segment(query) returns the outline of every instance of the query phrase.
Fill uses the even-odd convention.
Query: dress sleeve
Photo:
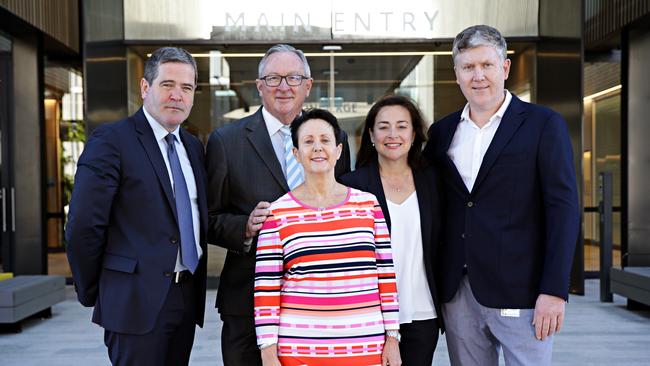
[[[394,330],[399,329],[399,309],[397,295],[396,277],[394,271],[390,241],[390,236],[382,210],[378,202],[374,199],[374,207],[373,211],[374,221],[374,231],[379,288],[382,315],[383,315],[385,330]]]
[[[256,252],[254,295],[254,315],[257,339],[257,345],[278,343],[278,330],[280,318],[280,295],[283,273],[283,256],[278,224],[272,213],[262,226],[259,236]]]

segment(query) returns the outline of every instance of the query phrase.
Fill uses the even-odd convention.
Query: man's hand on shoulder
[[[560,332],[564,318],[566,300],[555,296],[544,294],[540,294],[537,299],[534,312],[533,323],[535,330],[535,337],[539,340],[543,341],[547,337],[552,335],[555,333]]]

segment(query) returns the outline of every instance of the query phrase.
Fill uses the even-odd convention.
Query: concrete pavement
[[[586,296],[571,296],[567,309],[566,321],[562,332],[556,336],[553,359],[553,365],[610,365],[645,366],[650,364],[650,312],[629,311],[625,307],[625,299],[615,295],[614,303],[607,304],[598,302],[598,280],[587,280],[586,285]],[[23,322],[23,332],[18,334],[0,334],[0,366],[37,366],[110,365],[103,342],[103,330],[90,322],[91,310],[78,304],[72,288],[67,287],[67,300],[52,308],[53,317],[49,319],[34,319]],[[206,326],[202,329],[198,329],[191,359],[191,365],[221,365],[220,338],[221,323],[214,307],[216,291],[210,290],[207,297]],[[433,365],[449,365],[444,337],[440,338]]]

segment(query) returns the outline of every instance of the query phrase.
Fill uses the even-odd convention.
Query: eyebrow
[[[314,135],[309,134],[301,136],[301,138],[314,137],[324,137],[322,136],[329,137],[334,137],[333,134],[331,135],[327,133],[322,133],[324,134]]]
[[[161,80],[158,85],[169,82],[172,83],[176,84],[176,81],[171,79],[164,79],[166,80]],[[192,83],[179,83],[183,86],[189,86],[194,87],[194,84]]]
[[[376,122],[376,124],[390,124],[390,122],[388,121],[380,121]],[[409,121],[407,120],[400,120],[396,121],[396,123],[409,123]]]

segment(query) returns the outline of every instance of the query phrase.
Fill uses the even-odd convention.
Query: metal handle
[[[15,194],[14,187],[11,187],[11,199],[12,217],[11,215],[12,221],[12,232],[16,233],[15,232]]]
[[[2,224],[3,232],[6,232],[6,190],[4,187],[1,189],[2,209]]]

